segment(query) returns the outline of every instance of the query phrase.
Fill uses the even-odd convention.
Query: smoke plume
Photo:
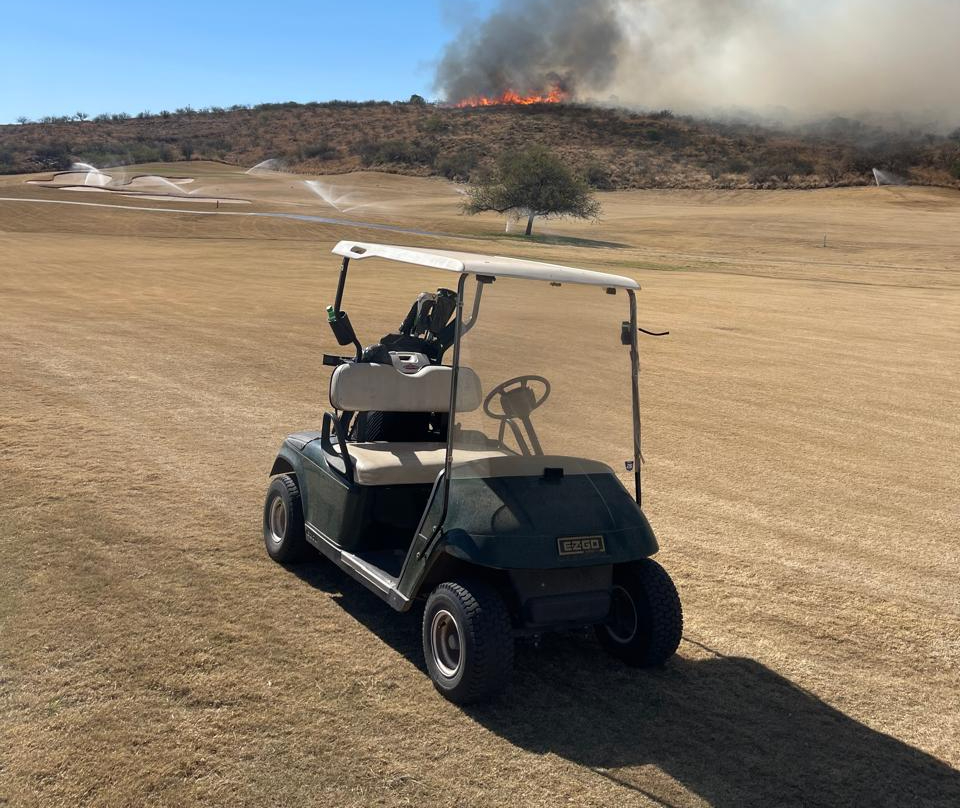
[[[517,3],[506,0],[484,23],[467,25],[455,42],[449,45],[438,69],[437,86],[447,100],[458,101],[473,97],[494,97],[509,91],[523,96],[546,94],[555,87],[572,94],[580,86],[593,88],[609,86],[614,79],[619,60],[624,50],[624,29],[619,4],[614,0],[526,0]]]
[[[560,86],[578,99],[704,114],[739,110],[801,118],[867,111],[916,115],[960,123],[960,45],[960,2],[953,0],[551,0],[505,0],[487,20],[468,24],[448,46],[437,70],[436,87],[443,97],[453,102],[472,96],[497,96],[508,90],[530,95]]]

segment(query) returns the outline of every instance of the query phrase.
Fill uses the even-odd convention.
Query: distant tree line
[[[225,113],[245,110],[260,111],[268,111],[298,109],[327,108],[333,109],[344,108],[393,107],[407,105],[420,107],[437,104],[428,101],[420,95],[414,94],[406,101],[368,100],[363,101],[341,100],[298,102],[293,101],[281,102],[265,102],[257,104],[235,104],[228,106],[211,106],[196,108],[188,105],[171,110],[162,110],[157,113],[147,110],[132,114],[126,112],[112,113],[100,113],[91,118],[87,113],[79,111],[71,115],[47,115],[33,120],[25,116],[16,117],[16,123],[21,125],[34,123],[45,124],[62,124],[91,120],[98,123],[160,118],[167,119],[177,116],[219,116]]]

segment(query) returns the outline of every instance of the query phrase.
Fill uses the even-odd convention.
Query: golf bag
[[[423,353],[433,364],[439,364],[444,353],[454,341],[456,323],[452,317],[457,307],[457,294],[452,290],[441,288],[434,293],[424,292],[419,294],[396,333],[387,334],[377,343],[363,350],[360,361],[383,364],[392,364],[391,352]],[[358,414],[353,423],[350,438],[359,441],[387,441],[400,442],[433,441],[440,439],[445,425],[445,416],[426,413],[368,412]]]

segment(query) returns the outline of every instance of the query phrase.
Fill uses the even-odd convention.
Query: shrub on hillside
[[[734,174],[746,174],[750,169],[750,163],[742,157],[734,156],[728,158],[722,162],[722,169],[723,173]]]
[[[908,143],[898,142],[868,145],[858,149],[851,155],[851,164],[856,173],[869,174],[875,168],[896,173],[905,176],[916,163],[917,154]]]
[[[100,166],[111,166],[157,162],[170,162],[177,158],[177,153],[166,144],[153,141],[128,143],[113,141],[89,145],[78,149],[73,156],[78,160]],[[193,147],[188,143],[180,143],[179,154],[183,155],[185,146],[192,157]]]
[[[750,182],[759,185],[771,182],[788,182],[792,172],[791,168],[788,163],[784,162],[778,163],[768,163],[764,162],[757,165],[752,168],[749,175]]]
[[[63,170],[69,168],[72,162],[69,147],[66,143],[50,143],[39,147],[35,150],[32,161],[41,167],[56,170]]]
[[[476,147],[466,146],[447,154],[442,155],[436,160],[435,168],[439,174],[451,180],[461,182],[469,181],[480,162],[480,152]]]
[[[818,166],[816,173],[828,182],[834,184],[841,182],[851,170],[851,162],[849,156],[842,155],[825,161]]]
[[[731,156],[733,157],[706,158],[701,162],[701,166],[706,170],[711,179],[718,180],[725,175],[735,174],[742,175],[750,173],[751,169],[751,163],[742,157],[738,156]]]
[[[598,162],[593,162],[587,166],[584,176],[588,185],[592,188],[598,190],[611,190],[614,186],[610,167]]]
[[[327,141],[320,141],[313,144],[302,147],[300,151],[301,159],[306,159],[329,160],[335,158],[338,154],[338,149]]]
[[[358,144],[356,151],[364,166],[370,166],[386,164],[395,164],[413,166],[432,165],[439,150],[438,146],[432,142],[411,141],[399,139],[390,139],[382,141],[365,141]]]
[[[793,176],[808,176],[814,174],[816,169],[810,161],[802,158],[779,158],[775,156],[769,156],[751,169],[749,177],[750,181],[755,184],[764,184],[772,182],[789,183]]]
[[[450,123],[444,119],[441,115],[434,113],[426,118],[420,125],[421,131],[431,134],[437,134],[449,131],[451,127]]]

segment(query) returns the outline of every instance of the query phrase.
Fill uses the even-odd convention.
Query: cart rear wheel
[[[285,474],[274,477],[269,486],[264,507],[263,524],[264,541],[266,549],[271,558],[280,563],[289,563],[302,557],[307,549],[301,500],[296,480],[292,475]]]
[[[609,653],[632,666],[641,667],[662,665],[675,652],[681,639],[683,623],[681,603],[675,585],[663,567],[650,558],[615,567],[611,595],[611,612],[606,622],[595,627],[599,641]]]
[[[437,690],[449,700],[463,704],[482,700],[506,688],[512,672],[514,647],[510,616],[502,597],[496,589],[482,581],[474,580],[463,582],[446,582],[439,585],[428,598],[423,617],[423,647],[428,671]]]

